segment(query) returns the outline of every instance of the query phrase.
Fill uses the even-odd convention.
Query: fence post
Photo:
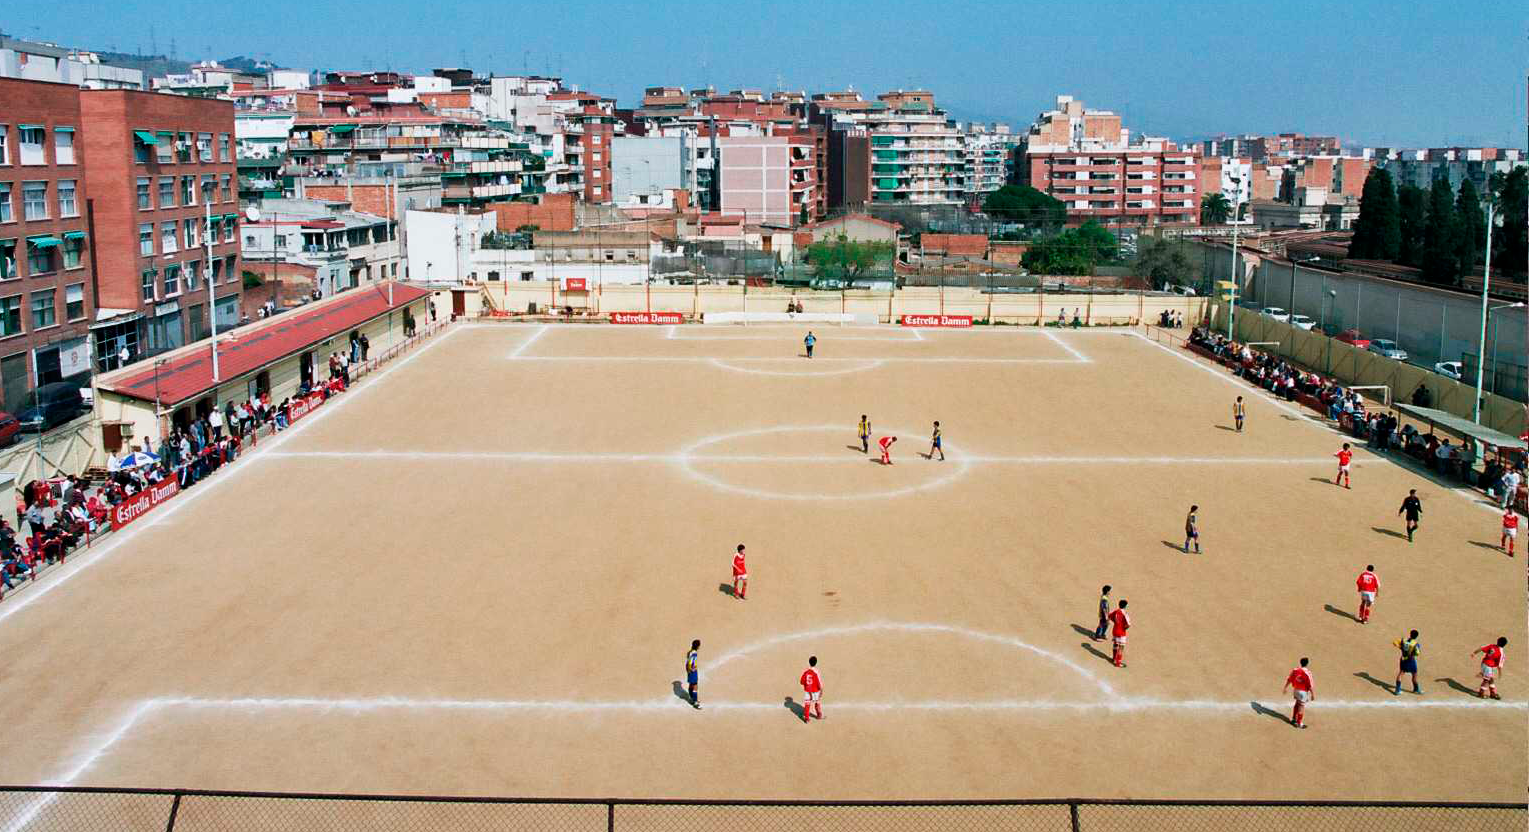
[[[173,799],[166,827],[166,832],[173,832],[178,811],[179,806],[182,798],[182,793],[176,793]]]
[[[615,803],[613,800],[607,802],[607,832],[614,832],[615,828],[615,820],[614,815]]]
[[[1079,804],[1075,801],[1069,801],[1070,824],[1072,832],[1080,832]]]

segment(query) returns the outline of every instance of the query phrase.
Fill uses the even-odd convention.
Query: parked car
[[[1291,314],[1282,308],[1276,307],[1265,307],[1260,310],[1261,314],[1282,322],[1287,322]]]
[[[1343,342],[1362,349],[1367,347],[1371,344],[1370,339],[1363,338],[1357,329],[1347,329],[1335,336],[1338,341]]]
[[[1367,346],[1368,350],[1393,360],[1404,361],[1408,358],[1408,353],[1400,348],[1395,341],[1388,339],[1372,339]]]
[[[1434,364],[1433,368],[1435,372],[1455,380],[1461,380],[1463,373],[1463,362],[1459,361],[1445,361]]]
[[[35,403],[17,414],[21,429],[31,432],[48,430],[73,419],[85,409],[79,386],[63,382],[41,385],[30,398]]]
[[[1310,331],[1317,325],[1315,320],[1307,316],[1299,314],[1294,314],[1290,316],[1289,323],[1294,326],[1303,330]]]
[[[16,442],[21,429],[19,422],[16,417],[8,413],[0,412],[0,447],[8,447]]]

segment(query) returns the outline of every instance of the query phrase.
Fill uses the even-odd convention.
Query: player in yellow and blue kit
[[[701,643],[699,639],[695,639],[687,655],[686,664],[687,683],[690,702],[694,709],[701,709],[698,698],[698,652]]]

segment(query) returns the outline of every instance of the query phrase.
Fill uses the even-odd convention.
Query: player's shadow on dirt
[[[678,679],[673,682],[673,691],[676,697],[688,705],[690,705],[690,698],[686,686]]]
[[[1086,651],[1100,659],[1113,664],[1113,657],[1096,648],[1090,642],[1085,642],[1080,644]],[[1091,637],[1091,632],[1087,634]]]
[[[790,711],[794,715],[797,720],[803,719],[804,709],[803,705],[798,703],[790,696],[786,696],[784,700],[784,707]]]
[[[1399,539],[1406,540],[1407,538],[1405,533],[1394,531],[1396,530],[1380,527],[1372,527],[1372,531],[1387,536]]]
[[[1310,477],[1308,481],[1330,485],[1335,485],[1331,479],[1324,477]]]
[[[733,585],[728,583],[720,583],[718,587],[719,592],[730,597],[736,598],[736,596]]]
[[[849,450],[856,452],[863,453],[868,453],[868,449],[864,449],[860,446],[851,444],[844,446]]]
[[[1230,432],[1236,432],[1236,427],[1218,424],[1214,428]]]
[[[1186,553],[1182,545],[1168,540],[1161,540],[1161,542],[1164,546],[1182,554]]]
[[[1370,683],[1390,693],[1395,692],[1395,686],[1394,682],[1388,682],[1377,678],[1368,673],[1361,671],[1353,674],[1354,676]]]
[[[1072,629],[1079,634],[1085,637],[1092,639],[1095,637],[1095,630],[1089,629],[1081,625],[1071,624]]]
[[[1498,553],[1502,553],[1502,550],[1498,544],[1481,541],[1472,540],[1469,541],[1472,545]]]
[[[1360,619],[1354,614],[1342,609],[1340,609],[1330,604],[1328,604],[1323,607],[1328,612],[1356,623],[1360,623]]]
[[[1256,701],[1252,701],[1250,704],[1255,713],[1273,718],[1287,725],[1293,725],[1291,719],[1284,714],[1269,708]]]
[[[1462,684],[1453,678],[1447,677],[1434,679],[1435,681],[1443,683],[1452,689],[1458,692],[1472,697],[1477,699],[1477,691]]]

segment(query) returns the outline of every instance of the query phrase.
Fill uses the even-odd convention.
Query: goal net
[[[1369,400],[1377,402],[1386,408],[1390,408],[1392,401],[1391,389],[1389,385],[1353,385],[1347,389],[1357,392]]]

